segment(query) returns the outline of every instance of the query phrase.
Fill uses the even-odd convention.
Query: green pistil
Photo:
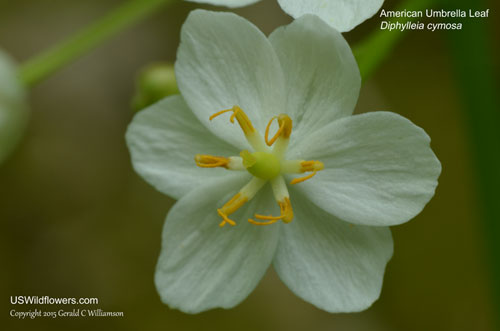
[[[240,153],[240,155],[243,159],[243,164],[249,173],[256,177],[266,180],[272,179],[279,175],[281,170],[281,165],[279,160],[274,154],[270,153],[259,152],[251,153],[245,150]]]

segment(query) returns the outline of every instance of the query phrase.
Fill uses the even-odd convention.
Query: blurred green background
[[[388,110],[401,114],[426,130],[432,139],[432,147],[442,163],[443,170],[435,196],[420,215],[409,223],[393,228],[395,254],[388,266],[381,297],[369,310],[356,314],[328,314],[294,296],[271,269],[247,300],[233,310],[215,310],[197,315],[188,315],[168,308],[161,303],[153,285],[153,274],[160,247],[160,235],[165,215],[174,202],[145,183],[132,169],[124,139],[125,130],[133,115],[130,107],[135,78],[141,68],[154,61],[174,61],[181,26],[189,11],[200,6],[179,1],[124,32],[33,88],[30,97],[32,116],[25,138],[10,159],[0,167],[0,254],[1,324],[4,330],[85,330],[92,329],[149,330],[406,330],[493,330],[497,312],[492,295],[492,281],[479,208],[474,162],[465,118],[446,33],[422,31],[409,33],[374,75],[363,86],[357,112]],[[116,7],[121,1],[16,0],[0,1],[0,46],[22,62]],[[98,297],[101,310],[124,312],[125,318],[71,318],[19,320],[9,317],[10,309],[25,310],[38,308],[56,310],[53,306],[11,306],[10,295],[47,295],[53,297]],[[291,21],[274,1],[266,0],[253,6],[236,10],[267,33]],[[380,19],[376,17],[344,36],[353,45],[379,26]],[[490,41],[498,55],[499,26],[494,7],[493,16],[485,20],[496,33]],[[398,1],[386,1],[384,8],[392,8]]]

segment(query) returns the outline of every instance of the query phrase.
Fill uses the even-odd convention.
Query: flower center
[[[269,180],[274,178],[280,174],[281,170],[281,164],[275,154],[271,153],[261,152],[257,152],[251,153],[247,150],[243,150],[240,154],[244,166],[248,172],[254,176],[265,180]]]
[[[272,118],[266,128],[263,140],[258,131],[254,128],[249,118],[237,105],[232,108],[220,111],[210,116],[209,120],[228,112],[232,112],[230,119],[231,124],[236,119],[242,130],[246,139],[255,152],[244,150],[238,156],[227,157],[196,154],[195,161],[199,167],[206,168],[222,167],[228,170],[248,171],[254,178],[216,212],[222,217],[221,228],[226,224],[235,225],[237,223],[228,217],[256,195],[259,190],[268,182],[270,182],[274,196],[278,204],[280,212],[279,216],[255,214],[254,216],[258,221],[249,218],[248,222],[255,225],[269,225],[281,221],[288,224],[293,218],[293,211],[288,191],[283,174],[302,174],[306,172],[312,172],[309,175],[293,179],[290,184],[297,184],[312,178],[318,171],[323,170],[324,166],[322,162],[313,160],[288,160],[284,159],[292,130],[292,120],[287,114],[281,114]],[[269,139],[270,126],[274,120],[277,120],[279,127],[273,137]]]

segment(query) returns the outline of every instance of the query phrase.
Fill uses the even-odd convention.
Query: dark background
[[[146,184],[132,169],[124,139],[125,130],[133,115],[130,105],[134,89],[134,80],[140,68],[154,61],[174,61],[181,26],[189,11],[200,6],[179,1],[116,37],[33,88],[30,95],[32,116],[25,138],[10,159],[0,166],[0,291],[0,319],[7,329],[67,330],[109,329],[134,330],[195,330],[199,329],[236,330],[492,330],[496,318],[491,292],[492,280],[479,211],[474,161],[453,68],[446,34],[441,32],[415,31],[408,34],[374,75],[363,86],[357,112],[388,110],[403,115],[426,130],[432,139],[432,148],[442,163],[443,170],[435,196],[420,215],[408,223],[394,228],[395,254],[388,266],[381,298],[367,311],[356,314],[330,314],[317,309],[293,295],[271,270],[247,300],[232,310],[216,310],[196,315],[189,315],[169,309],[160,302],[153,283],[154,270],[160,247],[161,228],[166,214],[174,201]],[[116,7],[121,1],[0,0],[0,45],[21,63]],[[13,306],[8,299],[13,295],[47,295],[53,297],[98,297],[99,306],[63,306],[67,310],[85,308],[124,312],[125,318],[76,318],[40,319],[19,321],[9,317],[9,310],[58,310],[56,306]],[[275,28],[291,21],[274,0],[266,0],[253,6],[236,10],[268,34]],[[380,19],[376,17],[344,36],[354,45],[379,25]],[[493,11],[491,18],[482,20],[498,33],[498,19]],[[397,1],[386,1],[384,8],[391,9]]]

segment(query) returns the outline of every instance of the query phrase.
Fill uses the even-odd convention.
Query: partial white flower
[[[394,250],[389,226],[404,223],[418,214],[433,195],[441,169],[440,163],[430,148],[430,139],[423,130],[397,114],[386,112],[376,112],[352,116],[360,88],[360,74],[351,50],[341,34],[314,15],[305,15],[286,27],[278,28],[268,39],[253,25],[237,15],[196,10],[190,14],[182,29],[176,65],[176,75],[182,96],[171,96],[137,114],[129,127],[126,137],[135,170],[157,189],[179,200],[170,211],[165,222],[162,247],[155,278],[157,288],[163,301],[172,307],[192,314],[216,307],[230,308],[242,301],[255,287],[271,263],[281,278],[295,294],[328,312],[351,312],[366,309],[379,297],[385,267]]]
[[[28,109],[26,99],[25,91],[18,77],[16,66],[9,56],[0,50],[0,164],[7,158],[19,141],[23,134],[28,120]]]
[[[241,7],[245,6],[250,5],[259,1],[261,0],[186,0],[186,1],[198,3],[204,3],[213,5],[218,6],[225,6],[231,8]]]
[[[349,31],[378,12],[385,0],[277,0],[283,10],[294,18],[297,18],[305,14],[313,14],[320,17],[331,26],[342,32]],[[191,2],[204,3],[215,5],[231,7],[241,7],[260,1],[258,0],[186,0]]]

